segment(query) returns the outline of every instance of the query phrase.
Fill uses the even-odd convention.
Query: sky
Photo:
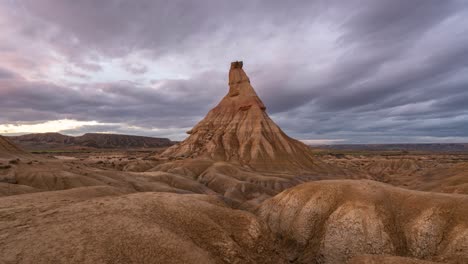
[[[228,92],[227,75],[231,61],[241,60],[253,86],[266,105],[268,114],[287,134],[308,143],[395,143],[468,142],[468,0],[306,0],[302,1],[256,0],[243,1],[221,0],[105,0],[0,0],[0,134],[7,135],[42,132],[58,132],[71,135],[79,135],[89,132],[114,133],[153,136],[181,140],[188,136],[184,133],[195,125]]]

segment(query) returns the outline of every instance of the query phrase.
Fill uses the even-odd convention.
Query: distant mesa
[[[57,149],[61,148],[74,147],[101,148],[152,148],[167,147],[174,144],[172,141],[166,138],[159,138],[139,136],[98,133],[87,133],[81,136],[74,137],[65,135],[58,133],[36,133],[34,134],[30,134],[19,136],[9,137],[12,141],[28,150]]]
[[[313,158],[308,146],[287,136],[270,118],[266,112],[266,107],[250,84],[250,80],[244,70],[242,61],[236,61],[231,63],[229,74],[229,91],[219,104],[208,113],[204,119],[188,132],[189,137],[182,142],[167,149],[161,156],[180,158],[208,158],[219,161],[230,161],[259,170],[273,170],[288,171],[305,170],[314,166]]]

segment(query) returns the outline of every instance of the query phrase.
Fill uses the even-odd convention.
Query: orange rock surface
[[[308,146],[286,135],[268,116],[265,106],[250,83],[250,79],[244,71],[242,62],[237,61],[232,63],[229,73],[229,92],[216,107],[211,110],[204,119],[197,124],[192,130],[188,131],[189,137],[182,142],[170,148],[162,154],[167,157],[184,158],[206,157],[219,161],[237,162],[241,165],[258,170],[282,170],[286,171],[297,170],[306,170],[314,165],[313,159]]]

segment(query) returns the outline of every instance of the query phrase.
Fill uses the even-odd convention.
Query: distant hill
[[[322,149],[345,150],[351,150],[384,151],[420,151],[443,152],[468,152],[468,143],[427,143],[423,144],[348,144],[326,145],[316,146]]]
[[[175,143],[166,138],[159,138],[139,136],[114,134],[87,133],[81,136],[74,137],[57,133],[36,133],[34,134],[28,134],[20,136],[12,136],[8,137],[10,140],[28,150],[45,150],[52,149],[83,148],[96,148],[100,149],[121,148],[127,149],[134,148],[147,148],[168,147]]]

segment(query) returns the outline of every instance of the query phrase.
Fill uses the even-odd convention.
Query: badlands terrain
[[[268,116],[267,109],[253,88],[241,62],[233,62],[230,69],[227,94],[189,133],[184,141],[177,143],[164,139],[138,138],[90,134],[86,140],[55,134],[48,134],[10,138],[0,137],[0,263],[354,263],[468,263],[468,153],[455,151],[350,149],[352,150],[310,147],[286,135]]]

